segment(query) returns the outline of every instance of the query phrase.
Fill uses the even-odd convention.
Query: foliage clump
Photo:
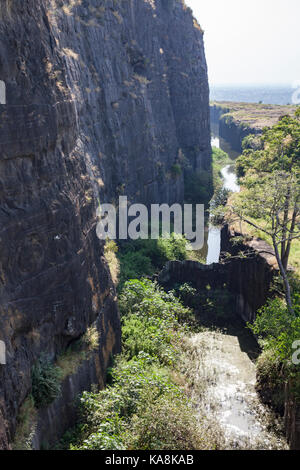
[[[184,450],[218,448],[220,444],[204,415],[200,420],[196,417],[192,402],[175,379],[179,373],[177,367],[181,353],[181,341],[188,332],[188,325],[192,315],[191,310],[183,306],[173,293],[166,293],[150,280],[130,280],[124,285],[120,298],[121,317],[123,330],[123,353],[116,360],[108,375],[108,387],[100,392],[85,392],[80,399],[80,421],[76,429],[65,437],[64,446],[74,450]]]
[[[128,279],[139,279],[146,276],[151,276],[156,272],[162,269],[167,261],[178,260],[184,260],[188,258],[188,243],[184,236],[174,233],[172,233],[169,238],[160,237],[158,240],[153,239],[145,240],[141,239],[134,241],[128,242],[122,246],[118,253],[118,257],[120,262],[120,272],[119,291],[120,291]]]
[[[35,407],[40,408],[45,407],[50,404],[59,396],[61,389],[60,376],[61,378],[61,369],[56,366],[51,362],[47,356],[42,355],[33,367],[32,372],[32,394],[34,401]]]

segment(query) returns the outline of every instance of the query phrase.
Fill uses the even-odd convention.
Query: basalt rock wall
[[[211,105],[210,107],[211,123],[218,127],[219,131],[219,136],[225,141],[229,143],[233,151],[237,152],[238,154],[242,154],[242,143],[244,138],[251,134],[256,134],[260,132],[256,129],[246,126],[241,123],[236,121],[229,115],[226,114],[230,112],[230,108],[226,109],[225,107],[219,107],[216,105]]]
[[[209,93],[202,30],[182,1],[172,0],[0,0],[0,78],[6,84],[6,105],[0,105],[0,340],[6,344],[6,365],[0,365],[0,448],[9,448],[14,437],[20,407],[31,391],[31,368],[43,352],[54,360],[95,321],[99,328],[100,336],[99,367],[75,380],[74,395],[91,385],[91,380],[103,385],[109,357],[120,350],[120,323],[114,288],[103,252],[103,245],[96,236],[96,209],[100,201],[116,203],[119,195],[124,194],[132,201],[150,204],[184,202],[183,172],[187,160],[192,170],[211,171],[210,150]],[[45,438],[68,425],[66,417],[61,424],[50,419]],[[55,409],[56,415],[66,416],[62,399]],[[41,434],[35,442],[44,439]],[[70,393],[63,395],[71,400]]]
[[[208,285],[213,289],[226,289],[231,293],[234,300],[232,307],[232,312],[239,316],[246,322],[252,322],[255,318],[256,313],[259,308],[264,305],[270,293],[270,289],[275,270],[272,262],[273,256],[269,246],[262,241],[259,242],[251,241],[247,243],[233,244],[234,235],[227,226],[223,228],[221,236],[221,250],[230,254],[231,258],[225,257],[223,262],[210,265],[204,265],[198,262],[190,261],[178,262],[180,261],[169,262],[160,274],[159,278],[159,282],[168,288],[173,288],[176,283],[191,283],[200,291],[205,291]]]

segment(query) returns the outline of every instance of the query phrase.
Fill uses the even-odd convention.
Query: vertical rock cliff
[[[183,166],[183,154],[194,171],[210,171],[209,93],[202,30],[181,0],[2,0],[0,4],[0,79],[6,83],[7,103],[0,106],[0,340],[5,342],[7,365],[0,365],[0,448],[8,448],[13,439],[20,407],[31,391],[31,368],[42,353],[46,353],[54,360],[95,321],[100,333],[100,347],[94,362],[94,380],[102,385],[109,357],[120,350],[120,325],[115,293],[103,252],[103,244],[96,237],[96,209],[99,202],[115,202],[120,194],[125,194],[132,202],[157,203],[184,202],[183,174],[173,172],[174,164]]]

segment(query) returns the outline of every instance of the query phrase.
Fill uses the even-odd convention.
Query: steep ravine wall
[[[163,285],[169,288],[173,288],[175,283],[183,283],[190,282],[200,291],[205,291],[208,284],[211,289],[227,289],[232,295],[233,301],[231,313],[238,315],[246,322],[252,322],[255,318],[256,312],[266,301],[270,292],[271,283],[275,272],[269,254],[265,251],[269,251],[264,242],[254,245],[251,242],[247,245],[236,247],[230,244],[233,235],[226,226],[222,231],[222,251],[232,253],[233,257],[221,263],[217,263],[210,265],[204,265],[198,262],[192,261],[179,261],[169,262],[161,272],[159,278],[159,282]],[[245,257],[238,256],[238,252],[244,250]]]
[[[226,114],[230,112],[229,108],[220,107],[216,105],[211,105],[210,110],[211,120],[212,124],[217,125],[219,130],[219,136],[227,142],[229,143],[232,149],[240,154],[242,153],[242,143],[244,138],[251,134],[256,134],[260,132],[256,129],[242,124],[236,121],[230,116]]]
[[[43,352],[53,359],[84,333],[94,321],[100,326],[100,351],[89,373],[77,375],[70,383],[77,384],[73,391],[74,395],[95,382],[102,385],[110,355],[120,350],[120,326],[115,291],[103,253],[103,245],[96,237],[96,208],[99,202],[115,202],[120,194],[126,194],[132,202],[165,203],[182,202],[184,197],[183,176],[172,171],[174,164],[180,164],[180,156],[184,154],[193,169],[211,171],[210,150],[209,93],[202,30],[182,2],[175,0],[68,0],[2,0],[0,4],[0,79],[6,82],[7,103],[0,108],[0,340],[5,342],[7,364],[0,366],[0,448],[9,448],[14,436],[20,407],[31,390],[31,367]],[[47,439],[58,429],[61,421],[48,420]],[[65,415],[66,403],[62,400],[49,414]],[[60,432],[69,419],[64,419]],[[69,401],[73,397],[64,392]]]

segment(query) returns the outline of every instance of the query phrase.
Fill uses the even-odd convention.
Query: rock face
[[[182,2],[175,0],[88,0],[12,0],[0,2],[0,79],[6,82],[6,105],[0,105],[0,338],[6,344],[7,364],[0,366],[0,448],[8,448],[14,436],[19,408],[31,390],[31,368],[42,352],[54,359],[87,329],[95,320],[100,326],[100,365],[94,374],[87,374],[77,391],[89,385],[90,377],[102,384],[110,354],[120,351],[120,324],[114,289],[103,253],[103,245],[96,237],[96,208],[99,202],[115,202],[120,194],[125,194],[132,202],[157,203],[183,202],[184,193],[183,175],[173,171],[174,165],[183,167],[183,154],[194,170],[210,171],[210,149],[209,96],[202,30]]]
[[[205,291],[208,284],[212,290],[220,289],[223,290],[228,290],[232,295],[233,302],[232,307],[232,313],[238,315],[246,322],[252,322],[255,318],[257,310],[264,305],[270,293],[270,288],[275,272],[273,258],[270,246],[263,241],[257,241],[253,240],[246,243],[234,244],[230,243],[236,234],[230,231],[227,225],[222,229],[221,236],[221,251],[230,253],[232,257],[220,263],[216,263],[211,265],[204,265],[198,262],[192,261],[173,261],[168,263],[159,275],[159,282],[168,288],[173,288],[175,283],[192,283],[195,288],[199,291]],[[238,255],[243,251],[243,256]]]
[[[219,136],[227,142],[229,143],[233,150],[239,154],[243,153],[242,152],[242,143],[244,138],[251,134],[259,133],[260,132],[251,127],[246,126],[242,123],[234,120],[234,119],[230,114],[230,108],[222,107],[214,104],[210,106],[211,120],[212,124],[217,126],[219,130]]]
[[[299,397],[295,396],[293,389],[294,385],[291,380],[285,387],[285,421],[286,433],[287,437],[291,450],[300,450],[300,408]]]

